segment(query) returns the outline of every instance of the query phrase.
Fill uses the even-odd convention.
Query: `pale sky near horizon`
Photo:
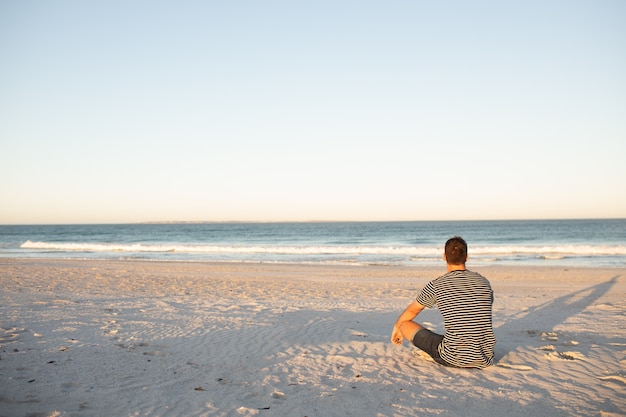
[[[0,224],[145,222],[154,221],[459,220],[471,219],[626,218],[626,1],[394,1],[232,1],[0,1]]]

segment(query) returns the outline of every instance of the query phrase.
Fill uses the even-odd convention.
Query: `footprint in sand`
[[[585,356],[582,353],[578,352],[562,352],[554,351],[547,354],[546,357],[551,360],[585,360]]]
[[[120,327],[121,327],[117,322],[116,320],[109,320],[105,325],[101,327],[101,330],[103,330],[105,334],[105,335],[109,335],[115,337],[119,331]]]
[[[558,334],[554,332],[543,332],[541,335],[542,340],[554,341],[558,341]]]

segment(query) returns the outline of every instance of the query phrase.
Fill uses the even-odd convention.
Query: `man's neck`
[[[466,269],[465,264],[453,265],[455,264],[447,264],[447,268],[448,272],[459,271],[467,270]]]

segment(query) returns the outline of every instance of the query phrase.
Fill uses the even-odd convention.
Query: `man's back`
[[[473,367],[482,368],[493,364],[495,340],[492,325],[492,315],[493,293],[488,280],[479,274],[471,271],[463,270],[454,270],[428,283],[417,298],[418,302],[427,307],[433,307],[436,303],[444,319],[445,334],[439,350],[442,358],[452,365],[463,367]]]

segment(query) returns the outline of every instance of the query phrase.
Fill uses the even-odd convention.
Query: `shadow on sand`
[[[616,275],[609,280],[565,295],[536,306],[531,307],[505,319],[503,324],[494,329],[498,339],[503,339],[522,332],[527,335],[532,335],[539,332],[551,332],[559,325],[590,307],[609,292],[622,275]],[[496,348],[496,360],[500,360],[508,351],[502,351],[502,343],[500,349]],[[510,344],[504,344],[511,348]]]

